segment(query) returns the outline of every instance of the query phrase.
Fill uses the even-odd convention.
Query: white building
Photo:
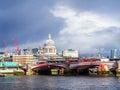
[[[51,37],[51,34],[48,34],[48,38],[45,43],[43,48],[43,52],[44,56],[56,56],[56,49],[55,44]]]
[[[105,62],[111,61],[107,58],[101,58],[100,61]]]
[[[78,58],[79,56],[78,50],[68,49],[67,50],[63,50],[63,56],[65,57],[69,57]]]

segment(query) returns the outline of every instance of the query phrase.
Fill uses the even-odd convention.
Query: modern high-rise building
[[[110,58],[119,58],[119,50],[117,49],[112,49],[110,53]]]

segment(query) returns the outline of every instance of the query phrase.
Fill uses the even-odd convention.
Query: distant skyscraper
[[[120,58],[120,49],[118,49],[118,58]]]
[[[117,49],[112,49],[111,52],[111,56],[110,54],[111,58],[119,58],[118,53],[119,55],[119,50]]]

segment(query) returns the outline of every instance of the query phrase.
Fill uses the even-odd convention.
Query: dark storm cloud
[[[3,40],[6,39],[8,45],[13,45],[12,43],[12,39],[14,38],[18,38],[20,44],[26,43],[27,41],[32,42],[40,41],[46,37],[48,33],[52,33],[54,35],[52,36],[57,35],[58,31],[62,26],[62,21],[60,19],[53,17],[54,16],[50,13],[50,9],[54,6],[56,2],[53,0],[52,1],[46,0],[43,1],[39,0],[4,0],[0,0],[0,47],[3,47]]]

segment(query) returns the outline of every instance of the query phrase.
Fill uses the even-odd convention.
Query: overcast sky
[[[55,42],[57,49],[66,49],[70,48],[77,49],[82,53],[87,53],[96,52],[100,47],[104,52],[108,52],[110,49],[119,48],[120,46],[120,37],[119,39],[120,31],[120,9],[119,11],[120,5],[119,6],[120,0],[0,0],[0,48],[6,48],[3,42],[5,39],[7,43],[7,47],[14,47],[14,45],[12,41],[14,39],[18,39],[18,43],[20,48],[27,48],[28,45],[33,48],[44,44],[44,42],[47,38],[48,33],[52,33],[52,38]]]

